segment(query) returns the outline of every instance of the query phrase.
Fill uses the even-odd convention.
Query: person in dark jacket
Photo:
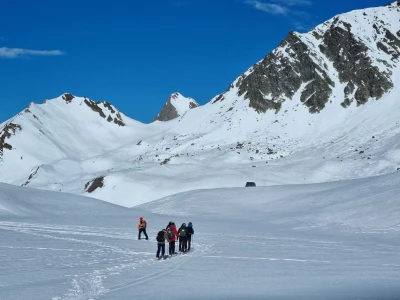
[[[192,222],[189,222],[186,228],[187,232],[186,243],[186,247],[187,251],[189,251],[191,247],[191,245],[192,235],[194,234],[194,230]]]
[[[179,245],[179,252],[185,252],[186,250],[186,240],[187,234],[186,225],[184,222],[179,229],[178,231]]]
[[[156,258],[159,259],[163,258],[165,254],[165,241],[168,240],[167,234],[165,229],[162,229],[162,230],[158,232],[156,239],[158,248],[157,249]],[[160,255],[161,253],[161,257]]]
[[[178,233],[174,222],[170,221],[166,228],[166,230],[169,242],[169,255],[171,255],[176,254],[175,250],[175,246],[176,240],[178,236]]]
[[[148,236],[146,232],[147,222],[142,218],[144,217],[140,217],[140,220],[138,224],[138,231],[139,229],[138,238],[140,241],[141,237],[141,233],[143,232],[146,238],[146,240],[148,240]]]

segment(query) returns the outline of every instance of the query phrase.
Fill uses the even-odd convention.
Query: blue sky
[[[0,12],[0,123],[12,117],[33,102],[41,103],[45,99],[54,98],[65,92],[88,97],[97,101],[107,100],[131,118],[148,123],[155,117],[171,93],[179,92],[204,104],[214,96],[224,91],[232,81],[276,47],[290,30],[305,32],[337,14],[360,8],[384,5],[395,1],[381,0],[324,1],[320,0],[153,0],[143,1],[113,0],[89,1],[79,0],[2,0]]]

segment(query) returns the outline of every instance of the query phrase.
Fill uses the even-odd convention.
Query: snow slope
[[[246,93],[239,96],[241,83],[254,74],[259,62],[234,81],[227,91],[215,97],[207,104],[190,110],[184,105],[185,113],[172,121],[143,124],[128,118],[112,106],[102,102],[97,105],[105,114],[105,118],[84,103],[86,98],[75,97],[69,102],[63,96],[40,105],[34,104],[14,118],[0,125],[0,142],[2,128],[10,123],[19,125],[5,142],[12,146],[12,150],[5,148],[0,156],[0,182],[85,195],[130,207],[178,193],[198,189],[229,187],[243,187],[246,181],[254,181],[260,186],[313,183],[370,177],[396,172],[400,165],[400,127],[398,118],[400,111],[400,68],[399,59],[385,52],[379,42],[391,51],[398,48],[385,38],[385,30],[395,33],[400,32],[400,8],[394,3],[388,6],[355,11],[343,14],[328,21],[306,34],[291,34],[308,47],[310,57],[331,79],[334,84],[328,101],[318,113],[310,113],[309,107],[301,100],[303,93],[312,83],[304,81],[292,97],[282,97],[279,110],[268,110],[264,113],[258,112],[252,107]],[[361,105],[354,99],[344,108],[345,98],[355,96],[359,87],[355,88],[351,95],[345,95],[344,91],[348,82],[342,82],[340,72],[320,49],[322,42],[321,36],[336,25],[343,30],[349,28],[356,41],[366,45],[372,66],[378,68],[394,84],[379,100],[373,98]],[[273,53],[276,57],[288,58],[290,64],[295,64],[289,44],[277,48]],[[104,186],[88,193],[86,186],[96,178],[103,178]],[[114,122],[115,118],[126,126]],[[279,59],[274,67],[279,68]]]
[[[399,266],[400,175],[396,173],[374,178],[320,184],[247,188],[231,188],[195,191],[174,195],[131,209],[114,206],[104,202],[78,196],[0,184],[0,254],[2,262],[0,276],[0,298],[5,300],[38,299],[66,300],[103,299],[354,299],[397,299],[400,293]],[[178,224],[193,222],[195,231],[192,250],[188,253],[160,262],[155,260],[156,233],[171,220]],[[147,220],[150,241],[137,240],[136,222],[141,215]]]

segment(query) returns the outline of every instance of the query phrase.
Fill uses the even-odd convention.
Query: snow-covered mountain
[[[156,122],[145,124],[129,119],[109,103],[97,102],[67,94],[41,105],[33,104],[22,113],[0,125],[0,181],[13,184],[81,194],[87,193],[96,198],[128,206],[143,203],[179,192],[206,188],[243,186],[246,181],[254,181],[259,185],[321,182],[366,177],[390,173],[400,168],[400,126],[398,118],[400,111],[400,5],[396,2],[386,6],[354,11],[340,15],[318,26],[307,34],[292,32],[277,48],[235,80],[225,92],[216,96],[208,104],[190,109],[191,100],[175,93],[171,96],[164,111],[175,110],[178,116],[168,122]]]
[[[188,111],[199,106],[199,105],[195,100],[191,98],[187,98],[180,94],[181,93],[176,92],[171,95],[166,103],[160,112],[153,121],[169,121],[183,115]]]
[[[327,105],[341,100],[340,105],[347,108],[354,102],[358,105],[364,104],[371,99],[377,100],[394,87],[393,71],[397,70],[400,54],[400,10],[398,2],[382,7],[355,11],[338,16],[318,26],[307,34],[290,33],[284,41],[276,49],[239,78],[235,83],[239,94],[250,100],[250,106],[260,112],[268,110],[280,111],[285,101],[300,97],[300,101],[313,113],[319,112],[324,109]]]

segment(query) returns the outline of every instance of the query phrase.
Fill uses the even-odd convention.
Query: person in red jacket
[[[176,239],[178,235],[178,233],[174,222],[170,221],[166,228],[166,231],[169,243],[169,255],[177,254],[175,251],[175,247]]]
[[[143,232],[146,238],[146,240],[148,240],[148,236],[146,232],[147,222],[142,218],[144,217],[140,217],[140,220],[138,226],[139,233],[138,235],[138,239],[141,240],[141,233]]]

